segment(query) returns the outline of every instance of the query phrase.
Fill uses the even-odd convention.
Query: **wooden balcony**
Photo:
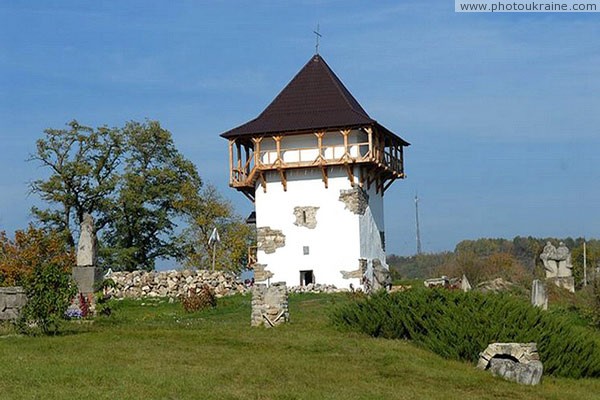
[[[383,193],[394,180],[404,178],[403,152],[404,142],[396,136],[375,131],[372,127],[362,128],[361,136],[367,141],[349,141],[353,132],[353,139],[357,138],[356,131],[345,130],[314,133],[316,140],[315,146],[303,147],[291,147],[281,143],[290,136],[259,136],[248,138],[229,138],[230,174],[230,186],[240,190],[253,201],[257,181],[266,191],[265,171],[279,171],[282,184],[287,190],[286,170],[304,168],[320,168],[324,183],[327,188],[327,168],[333,166],[345,166],[352,184],[357,179],[359,184],[370,186],[375,183],[377,191]],[[360,176],[354,177],[354,166],[358,166],[362,169]],[[340,140],[333,144],[324,144],[324,138],[331,142],[332,137]]]

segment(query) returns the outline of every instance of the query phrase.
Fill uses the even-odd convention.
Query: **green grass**
[[[63,335],[55,337],[29,337],[10,335],[6,327],[0,330],[0,365],[0,399],[333,399],[599,399],[600,380],[574,380],[547,378],[538,387],[526,387],[503,381],[475,369],[473,365],[444,359],[404,341],[380,339],[338,331],[329,324],[329,313],[334,304],[346,301],[343,295],[295,295],[290,300],[291,323],[274,329],[250,328],[250,296],[220,299],[218,308],[186,315],[179,304],[127,301],[115,303],[114,316],[88,324],[70,323]]]

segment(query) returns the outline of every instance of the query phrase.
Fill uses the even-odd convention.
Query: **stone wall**
[[[248,290],[234,274],[220,271],[197,270],[199,271],[186,270],[178,271],[148,272],[144,271],[124,272],[112,272],[106,276],[115,282],[116,288],[109,289],[107,293],[116,298],[168,297],[173,298],[186,294],[191,290],[199,293],[204,283],[213,289],[217,297],[221,297],[240,293],[244,293]]]
[[[368,206],[369,196],[362,188],[356,186],[351,189],[346,190],[344,189],[340,190],[339,200],[345,204],[345,208],[355,214],[360,215],[364,215]]]
[[[26,304],[27,300],[25,293],[22,287],[0,287],[0,320],[15,320],[19,315],[21,308]]]
[[[289,321],[288,294],[286,284],[281,282],[271,284],[268,288],[265,284],[256,284],[252,290],[253,295],[252,302],[251,326],[260,326],[273,327]]]
[[[257,227],[257,249],[263,251],[268,254],[274,253],[277,249],[285,246],[285,241],[286,237],[281,230],[272,229],[267,226],[262,227]]]
[[[319,207],[311,206],[295,206],[293,212],[295,219],[294,225],[301,227],[305,227],[309,229],[313,229],[317,227],[317,222],[316,215]]]

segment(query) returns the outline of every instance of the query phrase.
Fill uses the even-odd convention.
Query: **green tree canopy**
[[[36,142],[36,152],[29,158],[50,170],[49,178],[36,180],[31,183],[31,191],[37,194],[52,207],[45,209],[35,207],[31,210],[36,218],[46,226],[65,233],[69,244],[74,245],[73,231],[82,221],[85,212],[95,215],[97,228],[102,228],[108,221],[106,214],[111,205],[111,199],[119,179],[118,169],[123,153],[123,133],[117,129],[104,127],[96,129],[80,125],[77,121],[71,121],[68,125],[69,129],[46,129],[44,137]]]
[[[30,158],[49,170],[49,177],[34,181],[30,188],[48,204],[48,208],[34,208],[33,213],[42,224],[66,233],[71,247],[75,244],[73,232],[77,232],[85,212],[94,216],[97,230],[100,234],[100,255],[105,265],[124,270],[153,269],[157,258],[174,257],[196,267],[206,267],[207,250],[203,243],[209,239],[205,234],[217,226],[228,245],[220,247],[217,257],[222,268],[239,269],[247,250],[247,244],[251,235],[250,229],[235,214],[230,204],[223,200],[212,186],[202,191],[202,182],[194,164],[183,156],[176,148],[170,132],[164,129],[158,121],[129,122],[122,128],[101,127],[96,129],[80,125],[76,120],[68,123],[68,129],[46,129],[44,137],[37,141],[36,151]],[[177,226],[187,222],[191,227]]]
[[[254,230],[233,212],[233,208],[229,202],[222,198],[213,185],[207,185],[201,193],[202,201],[189,215],[189,226],[183,236],[183,246],[186,250],[185,264],[191,267],[210,268],[212,261],[212,253],[216,248],[216,264],[215,268],[229,270],[238,271],[247,265],[248,249],[254,242]],[[222,242],[214,248],[208,242],[214,228],[217,228]]]

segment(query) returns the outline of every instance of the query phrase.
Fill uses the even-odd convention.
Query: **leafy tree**
[[[50,206],[46,209],[33,208],[34,214],[44,226],[56,228],[65,234],[72,248],[75,242],[72,232],[76,232],[85,212],[95,217],[97,231],[102,231],[101,240],[103,260],[118,269],[153,269],[155,260],[160,257],[183,257],[183,252],[177,245],[176,224],[177,218],[187,215],[200,200],[198,194],[201,187],[201,181],[194,165],[180,154],[175,147],[170,132],[163,129],[157,121],[129,122],[122,128],[88,128],[72,120],[64,130],[47,129],[43,138],[37,141],[37,149],[30,159],[38,162],[50,171],[49,178],[35,180],[31,186],[33,192],[39,194]]]
[[[122,152],[122,135],[118,129],[102,127],[95,130],[89,127],[83,126],[74,120],[67,124],[70,129],[46,129],[44,138],[37,140],[36,151],[30,158],[50,170],[51,174],[47,179],[39,179],[31,182],[31,190],[52,206],[47,209],[32,208],[33,214],[46,226],[65,233],[69,244],[73,247],[75,243],[72,232],[81,223],[84,213],[90,213],[97,217],[97,229],[101,228],[107,221],[105,213],[110,206],[110,197],[114,190],[119,178],[117,170]]]
[[[233,208],[230,203],[221,197],[214,186],[208,185],[201,193],[202,202],[198,203],[189,216],[191,223],[183,236],[184,240],[183,246],[187,251],[185,262],[186,266],[211,269],[213,247],[207,243],[214,228],[218,230],[221,240],[220,244],[216,246],[216,269],[238,271],[246,266],[248,247],[254,242],[254,230],[233,212]]]
[[[135,122],[128,123],[123,130],[124,144],[127,150],[123,173],[117,187],[118,191],[114,199],[108,216],[110,221],[106,230],[102,235],[102,240],[107,248],[104,253],[113,265],[119,269],[130,270],[142,269],[153,270],[156,258],[167,257],[183,258],[184,254],[178,243],[175,219],[190,214],[201,200],[198,194],[202,184],[194,164],[187,160],[178,152],[168,131],[162,128],[158,122],[150,121],[143,124]]]

